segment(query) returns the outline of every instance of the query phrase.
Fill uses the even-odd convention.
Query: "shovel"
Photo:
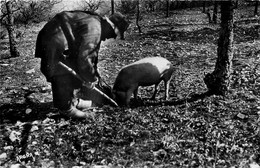
[[[58,62],[59,66],[60,65],[68,71],[73,75],[83,82],[85,81],[72,69],[63,63],[62,62]],[[114,106],[118,107],[118,104],[112,99],[100,90],[94,86],[93,89],[103,96],[111,102]]]

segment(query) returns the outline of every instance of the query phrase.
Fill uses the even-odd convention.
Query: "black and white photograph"
[[[7,168],[260,168],[260,0],[207,0],[202,1],[194,0],[0,0],[0,167]]]

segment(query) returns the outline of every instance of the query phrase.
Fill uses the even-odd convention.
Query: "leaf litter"
[[[260,134],[259,116],[260,103],[259,62],[260,42],[253,27],[245,27],[239,25],[235,30],[233,69],[230,93],[227,97],[211,96],[191,102],[187,102],[171,106],[149,106],[136,105],[131,108],[115,108],[107,106],[96,110],[95,120],[79,121],[50,117],[46,114],[55,114],[59,111],[51,106],[51,89],[39,69],[39,60],[33,57],[34,42],[28,41],[29,50],[25,48],[22,52],[22,59],[29,60],[29,64],[17,58],[6,60],[1,60],[1,80],[1,107],[0,162],[1,166],[9,166],[17,163],[17,155],[24,153],[31,153],[35,160],[30,162],[30,158],[25,158],[21,164],[33,167],[52,167],[65,166],[98,167],[102,165],[109,167],[223,167],[253,167],[260,164],[259,142]],[[170,19],[166,19],[158,14],[154,20],[152,16],[145,16],[145,21],[142,25],[145,33],[140,35],[136,32],[135,25],[131,25],[125,41],[119,41],[109,40],[103,43],[99,54],[100,60],[98,65],[101,75],[109,85],[113,85],[116,75],[123,66],[145,57],[154,56],[162,56],[171,61],[177,67],[171,83],[170,95],[172,100],[188,98],[194,94],[204,93],[207,89],[203,82],[204,73],[213,72],[216,59],[217,42],[219,26],[207,24],[207,17],[196,10],[185,13],[174,13]],[[152,87],[140,88],[140,101],[147,101],[152,92]],[[160,91],[156,101],[161,101],[163,94],[163,88],[160,84]],[[35,39],[38,32],[34,30],[34,35],[28,38]]]

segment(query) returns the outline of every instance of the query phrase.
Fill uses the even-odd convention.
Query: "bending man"
[[[98,56],[101,41],[111,38],[116,38],[119,34],[122,40],[124,37],[124,33],[129,25],[124,16],[118,13],[113,14],[108,18],[104,18],[94,13],[82,11],[68,11],[59,13],[46,24],[39,33],[37,38],[35,54],[35,57],[41,58],[41,70],[48,82],[52,83],[53,100],[54,106],[60,109],[67,116],[75,118],[85,118],[89,116],[89,113],[82,111],[90,106],[85,101],[74,96],[74,91],[80,88],[83,83],[64,68],[58,64],[60,61],[77,72],[84,81],[90,86],[100,77],[97,70]]]

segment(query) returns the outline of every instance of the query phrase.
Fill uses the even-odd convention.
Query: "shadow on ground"
[[[59,110],[56,108],[54,108],[52,102],[41,103],[37,102],[25,101],[27,102],[22,104],[18,103],[14,103],[6,104],[0,106],[0,123],[3,124],[10,123],[14,124],[18,121],[25,122],[31,122],[37,120],[43,120],[48,117],[57,120],[64,117],[59,114]],[[195,93],[188,98],[178,99],[172,99],[167,101],[163,100],[151,100],[147,98],[138,99],[138,100],[131,99],[131,102],[130,107],[132,108],[150,106],[172,105],[179,105],[184,104],[188,102],[193,102],[207,97],[213,95],[205,91],[205,93],[197,94]]]
[[[3,124],[10,123],[14,123],[14,125],[17,121],[26,122],[31,122],[35,120],[42,120],[48,117],[52,116],[52,114],[58,114],[58,109],[54,108],[52,104],[52,102],[43,103],[27,102],[23,104],[14,103],[10,104],[5,104],[1,106],[0,107],[0,112],[1,110],[0,117],[0,123]]]

